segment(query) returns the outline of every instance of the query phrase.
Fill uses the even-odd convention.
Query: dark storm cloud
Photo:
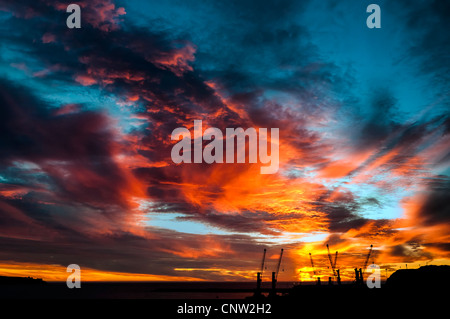
[[[209,30],[197,31],[192,37],[199,42],[195,65],[206,77],[219,80],[232,99],[244,96],[253,97],[246,100],[246,104],[251,111],[256,111],[261,108],[262,100],[264,100],[264,91],[269,90],[289,94],[299,112],[305,115],[320,113],[323,109],[337,107],[331,103],[326,103],[316,99],[330,93],[348,89],[350,82],[340,69],[331,62],[321,59],[318,48],[312,43],[310,34],[302,18],[302,14],[310,1],[295,1],[287,0],[275,2],[247,1],[215,2],[206,7],[212,16],[217,16],[216,23],[211,25]],[[270,115],[276,115],[275,111]]]
[[[33,11],[43,13],[54,20],[43,19],[39,14],[26,20],[11,16],[8,22],[15,27],[15,34],[5,38],[16,45],[27,46],[31,53],[48,65],[58,64],[64,67],[47,75],[42,81],[48,81],[56,79],[72,83],[74,78],[84,85],[97,85],[102,89],[120,95],[130,95],[137,94],[149,112],[140,113],[150,121],[149,129],[138,137],[145,146],[147,150],[137,152],[153,160],[166,160],[171,146],[164,142],[173,129],[199,112],[211,113],[224,108],[223,118],[217,118],[212,122],[217,127],[225,127],[224,122],[239,122],[238,117],[219,100],[210,87],[205,84],[198,73],[187,69],[178,74],[180,65],[171,65],[173,55],[186,54],[164,38],[164,34],[156,34],[141,28],[130,26],[105,33],[103,30],[87,26],[79,30],[69,30],[61,27],[57,21],[65,15],[50,6],[33,6]],[[87,135],[79,130],[90,123],[105,126],[105,120],[101,123],[102,116],[97,113],[80,112],[76,114],[63,116],[56,121],[48,120],[61,132],[61,145],[42,142],[50,150],[39,154],[52,158],[51,154],[46,154],[51,150],[57,151],[64,150],[71,156],[70,143],[66,146],[63,141],[68,138],[74,141],[74,145],[80,143],[77,150],[86,147],[87,165],[93,166],[103,176],[113,176],[118,174],[113,170],[113,163],[104,163],[101,156],[110,157],[111,153],[107,134],[103,135],[94,131],[89,137],[90,142],[86,144],[75,138]],[[150,196],[169,200],[180,196],[179,188],[168,186],[165,182],[177,183],[179,179],[172,167],[162,168],[140,168],[134,173],[152,185],[147,189]],[[64,125],[65,118],[78,117],[86,122],[72,130]],[[90,193],[101,202],[102,197],[111,195],[108,188],[117,186],[107,186]],[[73,191],[80,188],[63,179],[59,184],[60,175],[56,182],[61,189],[69,188]],[[44,33],[54,34],[55,42],[43,43],[40,39]],[[10,143],[9,157],[20,150],[20,143]],[[57,134],[50,127],[44,133],[45,137]],[[13,136],[22,134],[22,127],[17,126]],[[21,105],[34,105],[28,101],[17,101]],[[109,185],[123,185],[119,179]],[[23,158],[33,160],[30,154],[23,154]],[[34,24],[33,32],[24,32]],[[27,151],[33,154],[36,150],[26,147]],[[51,176],[59,172],[49,170]],[[154,129],[153,123],[158,123],[158,128]],[[187,203],[186,210],[192,210]],[[40,136],[36,134],[35,139],[39,140]],[[36,140],[35,145],[41,145]],[[98,148],[93,143],[99,143]]]
[[[381,168],[384,171],[396,171],[398,174],[421,177],[426,168],[420,165],[416,165],[414,161],[422,152],[448,134],[447,125],[449,119],[448,115],[438,115],[433,117],[428,120],[419,120],[400,124],[391,119],[395,116],[388,109],[385,114],[380,114],[376,116],[380,118],[380,122],[372,121],[368,122],[363,130],[364,134],[357,138],[364,142],[377,144],[376,151],[363,163],[358,167],[350,172],[347,176],[352,176],[357,174],[366,168],[376,164],[378,160],[382,159]],[[436,159],[436,164],[448,162],[448,153]],[[437,147],[445,148],[445,143]],[[382,157],[389,157],[386,161]],[[364,143],[360,147],[365,147]]]
[[[340,235],[336,234],[332,234],[327,238],[326,243],[329,244],[330,247],[341,244],[346,242],[346,239],[342,239]]]
[[[107,118],[100,113],[92,112],[87,112],[55,116],[45,102],[41,101],[31,94],[28,88],[12,84],[4,79],[0,79],[0,102],[2,106],[0,116],[0,141],[2,150],[1,157],[2,161],[10,161],[14,159],[26,158],[35,161],[45,158],[60,160],[74,159],[92,156],[93,160],[97,157],[106,157],[110,155],[110,143],[107,130]]]
[[[450,224],[450,203],[449,199],[450,189],[450,179],[445,176],[438,176],[429,182],[428,193],[426,199],[422,204],[419,211],[419,216],[423,218],[423,223],[428,226],[442,224]]]
[[[323,209],[326,214],[329,221],[329,230],[332,232],[345,232],[351,229],[357,229],[363,226],[368,220],[359,216],[349,208],[343,205],[333,205],[327,204]]]
[[[183,124],[199,114],[208,115],[222,108],[221,116],[211,120],[211,124],[220,128],[227,127],[231,122],[241,126],[243,121],[221,101],[204,81],[199,73],[192,70],[187,64],[192,57],[191,46],[188,42],[167,40],[165,33],[154,33],[144,28],[140,28],[129,24],[123,28],[116,28],[108,32],[88,25],[78,30],[70,30],[61,26],[60,20],[65,21],[65,13],[57,10],[50,5],[32,5],[34,11],[46,15],[44,20],[40,14],[32,15],[28,20],[12,16],[7,22],[14,31],[12,35],[4,33],[5,39],[17,46],[25,47],[34,58],[39,59],[49,68],[55,65],[59,66],[40,80],[45,83],[57,80],[72,84],[76,81],[83,85],[96,86],[104,92],[110,92],[118,96],[136,96],[147,111],[140,112],[140,116],[148,119],[148,127],[146,131],[137,132],[140,143],[146,146],[146,150],[138,150],[138,153],[156,162],[169,159],[171,145],[165,142],[173,129]],[[42,34],[52,34],[56,41],[49,43],[41,41]],[[153,196],[162,191],[154,188],[149,189]],[[157,174],[151,177],[155,179],[158,175],[171,173],[170,168],[168,173]],[[99,140],[101,148],[107,146]]]
[[[420,59],[422,65],[421,72],[431,75],[438,85],[442,85],[448,97],[449,91],[450,57],[448,53],[450,50],[450,39],[444,30],[450,29],[450,21],[448,18],[450,14],[450,3],[447,1],[434,0],[432,1],[425,1],[403,2],[407,12],[407,23],[409,28],[414,31],[419,40],[411,49],[411,53]]]
[[[181,220],[197,220],[202,222],[206,222],[221,229],[243,233],[257,233],[275,235],[280,234],[280,232],[269,228],[267,223],[273,222],[281,222],[291,219],[305,217],[300,214],[291,214],[288,216],[275,216],[265,212],[242,212],[239,214],[225,214],[209,211],[200,215],[188,215]]]
[[[404,257],[405,262],[412,261],[419,259],[433,259],[432,254],[422,249],[423,248],[421,244],[417,242],[409,242],[407,243],[398,245],[391,247],[390,252],[392,256],[400,257]]]
[[[326,214],[326,218],[329,224],[328,227],[330,232],[345,232],[351,229],[357,229],[364,225],[369,220],[358,215],[357,212],[360,208],[360,205],[350,192],[346,192],[338,193],[332,201],[328,200],[334,193],[330,190],[319,198],[314,204],[315,209]]]
[[[221,102],[214,96],[213,92],[203,81],[197,73],[187,70],[182,74],[175,74],[177,67],[182,68],[177,62],[175,55],[186,53],[176,46],[177,44],[165,39],[166,35],[159,33],[153,33],[145,29],[127,25],[126,29],[119,29],[108,32],[88,25],[78,30],[72,30],[62,27],[60,21],[65,21],[66,14],[54,8],[50,5],[43,5],[45,9],[41,9],[46,15],[46,20],[39,16],[26,19],[12,17],[8,20],[9,24],[15,26],[13,35],[4,34],[5,38],[17,45],[28,46],[29,53],[40,59],[47,65],[60,65],[61,69],[45,77],[43,81],[61,77],[65,75],[67,81],[71,82],[78,77],[83,85],[83,77],[91,79],[102,88],[117,94],[137,94],[141,97],[154,102],[153,107],[158,109],[165,105],[169,105],[178,111],[180,117],[206,108],[210,111],[222,106]],[[41,39],[43,35],[49,33],[55,36],[55,41],[51,43],[44,43]],[[186,47],[186,43],[181,42],[181,47]],[[30,28],[33,32],[25,32]],[[164,112],[160,109],[159,116]]]
[[[222,44],[209,51],[218,62],[213,69],[202,68],[203,64],[208,65],[208,61],[201,58],[203,47],[198,47],[198,71],[191,69],[186,65],[173,65],[175,57],[185,59],[187,65],[191,58],[185,49],[192,45],[183,40],[174,41],[166,34],[134,26],[130,22],[109,32],[88,25],[79,30],[70,30],[61,27],[59,20],[65,18],[65,14],[50,5],[35,5],[34,10],[54,19],[44,20],[38,15],[29,19],[10,18],[8,22],[16,30],[13,35],[5,35],[6,39],[17,45],[26,46],[35,57],[42,60],[49,68],[55,65],[60,66],[41,80],[62,79],[72,84],[74,79],[84,85],[93,85],[119,96],[137,96],[149,112],[140,113],[149,120],[148,130],[138,137],[148,148],[139,153],[155,161],[168,159],[170,145],[162,143],[174,128],[191,119],[193,115],[201,113],[205,115],[214,113],[219,109],[223,110],[220,116],[211,120],[211,126],[222,128],[232,126],[290,127],[292,131],[285,136],[293,146],[304,150],[306,164],[317,160],[317,151],[311,141],[317,141],[318,136],[304,129],[311,117],[319,114],[320,103],[313,108],[310,100],[319,94],[314,90],[323,84],[342,83],[342,77],[337,80],[337,69],[331,64],[317,62],[313,55],[314,47],[308,41],[305,28],[285,23],[298,15],[305,3],[284,0],[282,4],[263,4],[253,1],[229,3],[223,9],[219,3],[216,9],[232,15],[247,27],[224,33],[225,37],[216,37]],[[225,83],[225,90],[229,92],[231,101],[240,102],[247,108],[253,123],[248,123],[224,105],[211,88],[205,84],[203,76],[222,80],[229,77],[222,72],[239,73],[238,78],[231,77],[229,83]],[[287,113],[282,107],[268,101],[260,94],[265,88],[293,93],[302,102],[297,104],[302,111]],[[55,41],[51,43],[42,43],[41,36],[48,33],[54,35]],[[250,76],[248,83],[237,80],[242,76]],[[236,68],[228,65],[230,60],[237,64]],[[31,32],[26,32],[30,25],[34,26]],[[302,136],[295,140],[289,136]],[[152,123],[158,123],[157,130]],[[216,67],[222,65],[223,70]]]
[[[343,192],[336,195],[330,191],[320,197],[318,201],[314,203],[314,207],[317,211],[325,213],[324,217],[327,221],[330,234],[328,241],[333,244],[344,243],[345,239],[340,238],[340,234],[352,231],[355,238],[360,237],[366,239],[386,238],[397,232],[392,227],[392,221],[388,219],[372,219],[363,217],[364,209],[366,209],[367,205],[371,206],[375,205],[379,207],[381,204],[375,199],[371,197],[367,198],[355,198],[351,192]],[[330,197],[334,197],[332,201],[329,200]]]
[[[124,205],[122,198],[118,195],[122,186],[127,184],[126,178],[112,158],[115,152],[115,137],[111,130],[108,118],[101,113],[89,111],[59,115],[55,115],[44,102],[33,96],[26,87],[14,85],[4,80],[0,80],[0,103],[2,107],[0,111],[0,160],[3,165],[13,166],[15,161],[31,162],[37,164],[41,170],[45,171],[49,177],[54,192],[62,198],[88,203],[99,203],[112,202]],[[10,169],[8,178],[15,178]]]
[[[330,204],[323,208],[323,211],[326,212],[329,223],[329,231],[331,232],[344,233],[350,230],[356,230],[365,229],[365,231],[360,232],[354,237],[370,238],[385,237],[396,232],[389,227],[391,223],[389,220],[383,219],[375,220],[361,217],[358,213],[342,205],[339,206]]]
[[[360,145],[362,147],[370,147],[377,146],[381,143],[400,126],[395,120],[396,113],[398,110],[396,107],[396,102],[395,98],[389,90],[385,89],[377,89],[372,93],[370,110],[373,112],[364,120],[364,124],[359,135]]]

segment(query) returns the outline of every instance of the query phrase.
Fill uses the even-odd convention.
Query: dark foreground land
[[[389,293],[394,294],[402,292],[407,294],[424,292],[429,294],[450,286],[450,266],[425,266],[418,269],[411,269],[399,270],[392,274],[380,289],[369,289],[364,282],[357,283],[353,282],[347,282],[340,285],[323,283],[319,286],[313,284],[295,285],[291,283],[283,282],[278,283],[275,293],[271,288],[270,282],[264,282],[259,292],[255,290],[255,282],[82,282],[80,289],[69,289],[65,282],[45,282],[41,280],[28,277],[10,277],[0,276],[0,298],[5,299],[232,299],[273,300],[304,298],[319,295],[341,296],[357,298],[358,296],[373,297]]]
[[[302,316],[292,315],[308,309],[318,312],[352,313],[358,308],[367,306],[366,311],[378,311],[384,307],[402,307],[410,310],[425,305],[433,313],[438,305],[445,305],[449,295],[447,289],[450,283],[450,266],[428,266],[412,270],[400,270],[394,273],[382,287],[370,289],[365,284],[347,283],[340,285],[306,285],[294,286],[280,282],[274,295],[269,283],[265,283],[257,295],[254,282],[236,283],[205,282],[189,283],[178,282],[151,283],[147,282],[137,283],[124,282],[118,283],[82,283],[80,289],[68,289],[65,283],[47,283],[29,278],[18,278],[0,277],[0,301],[2,307],[12,306],[16,309],[27,309],[19,305],[30,305],[32,301],[37,301],[39,306],[33,307],[53,307],[55,300],[61,305],[82,310],[80,300],[88,304],[87,310],[99,305],[102,310],[113,314],[119,308],[141,309],[152,317],[151,313],[156,309],[164,311],[166,318],[297,318]],[[205,306],[211,310],[207,317],[204,313],[184,313],[191,311],[200,311]],[[244,305],[243,309],[235,305]]]

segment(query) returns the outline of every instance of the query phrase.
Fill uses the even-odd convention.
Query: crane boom
[[[373,245],[370,245],[370,249],[369,251],[363,267],[363,273],[361,273],[361,278],[366,269],[368,261],[369,261],[370,256],[372,252]],[[363,279],[362,277],[361,280]]]
[[[275,278],[277,280],[280,267],[283,253],[283,249],[281,249],[281,250],[278,262],[276,271]]]
[[[336,268],[338,253],[338,251],[336,251],[335,256],[333,267],[334,270]]]
[[[367,264],[369,260],[373,247],[373,245],[370,245],[370,249],[366,258],[363,269],[365,270],[367,266]]]
[[[264,270],[264,266],[266,253],[266,249],[264,249],[262,261],[261,266],[261,272],[260,270],[261,274],[261,278]]]
[[[312,257],[311,253],[309,253],[311,265],[313,270],[314,275],[316,275],[316,273]]]
[[[328,256],[330,263],[330,265],[332,269],[334,277],[335,275],[336,277],[336,275],[332,259],[329,248],[329,246],[327,243],[326,247],[327,245]]]

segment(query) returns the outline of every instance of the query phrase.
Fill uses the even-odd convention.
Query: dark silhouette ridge
[[[435,265],[430,265],[428,266],[423,266],[417,269],[400,269],[393,273],[386,281],[386,287],[390,289],[402,289],[409,288],[407,289],[416,288],[420,289],[427,288],[434,288],[448,286],[450,283],[450,266],[446,265],[437,266]]]
[[[9,285],[21,284],[20,285],[26,284],[30,284],[34,285],[38,284],[43,284],[47,283],[40,278],[25,277],[21,277],[0,276],[0,284]]]

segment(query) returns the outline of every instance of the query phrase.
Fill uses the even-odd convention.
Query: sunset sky
[[[326,243],[333,254],[338,251],[337,268],[341,269],[343,280],[352,279],[352,268],[362,267],[371,244],[374,250],[370,259],[390,273],[400,267],[450,263],[450,37],[450,1],[304,1],[292,0],[270,1],[135,1],[87,0],[72,2],[81,5],[82,29],[69,29],[66,25],[68,0],[0,0],[0,275],[30,275],[48,280],[65,280],[67,264],[79,264],[85,280],[253,280],[260,267],[263,249],[267,248],[266,279],[275,268],[281,247],[284,251],[279,281],[313,281],[310,252],[321,277],[330,276]],[[178,127],[192,128],[195,120],[203,120],[203,128],[279,128],[280,170],[275,174],[260,174],[261,163],[173,164],[171,132]],[[368,29],[366,7],[372,2],[381,6],[381,29]]]

